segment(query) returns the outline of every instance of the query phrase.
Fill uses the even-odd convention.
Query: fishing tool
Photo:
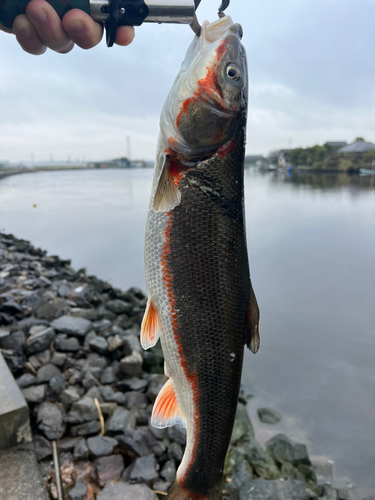
[[[107,47],[114,45],[117,27],[125,25],[139,26],[146,22],[163,24],[164,23],[189,24],[199,37],[200,31],[200,26],[195,13],[202,0],[47,0],[57,12],[61,19],[68,10],[76,8],[88,13],[96,22],[105,23]],[[30,0],[0,0],[0,23],[5,27],[11,30],[15,16],[25,13],[26,7]],[[230,0],[223,0],[219,8],[219,17],[221,17]]]

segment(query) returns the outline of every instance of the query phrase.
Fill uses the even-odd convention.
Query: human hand
[[[78,9],[73,9],[67,12],[61,20],[52,6],[44,0],[31,0],[27,5],[25,14],[19,15],[15,18],[13,25],[13,30],[18,42],[25,51],[31,54],[38,55],[42,54],[49,48],[57,52],[64,54],[70,52],[73,48],[75,44],[84,49],[89,49],[97,45],[101,40],[103,33],[102,25],[96,22],[86,13]],[[134,28],[130,26],[122,26],[117,29],[115,43],[124,46],[129,45],[132,41],[134,37]],[[11,32],[10,31],[0,25],[0,29],[4,31]]]

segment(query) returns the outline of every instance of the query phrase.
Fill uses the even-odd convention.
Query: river
[[[307,444],[310,454],[328,456],[335,461],[335,470],[343,485],[353,480],[366,494],[375,493],[375,183],[374,176],[302,175],[271,172],[262,174],[248,169],[245,174],[247,236],[253,284],[261,310],[261,349],[256,355],[246,352],[243,381],[246,391],[254,395],[249,401],[249,409],[258,439],[262,443],[275,433],[280,431]],[[74,268],[86,267],[88,272],[125,289],[135,285],[144,289],[143,250],[144,229],[152,176],[152,170],[88,170],[90,171],[43,172],[0,179],[0,228],[64,258],[71,258]],[[262,406],[270,406],[284,415],[277,427],[259,423],[255,410]]]

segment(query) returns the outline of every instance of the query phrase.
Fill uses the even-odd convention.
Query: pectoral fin
[[[146,308],[141,327],[141,334],[140,339],[143,349],[148,349],[156,344],[160,336],[160,330],[158,312],[151,298],[150,300],[149,298]]]
[[[244,342],[251,351],[255,354],[259,349],[260,344],[259,329],[259,322],[260,314],[258,304],[251,284],[250,287],[250,292],[248,308],[247,312],[245,328],[244,337]]]
[[[170,427],[178,423],[181,427],[186,427],[186,422],[185,417],[177,401],[173,384],[171,377],[162,388],[159,393],[155,401],[151,418],[151,423],[154,427],[161,428]]]
[[[167,153],[164,158],[164,162],[161,170],[155,194],[154,199],[153,206],[154,212],[167,212],[171,210],[177,206],[181,201],[181,194],[177,186],[174,181],[173,177],[171,173],[170,164],[170,157]]]

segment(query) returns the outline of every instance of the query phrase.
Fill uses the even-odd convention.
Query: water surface
[[[328,456],[334,460],[337,476],[349,478],[362,487],[364,493],[375,494],[375,178],[317,175],[296,176],[279,173],[262,174],[247,170],[245,176],[247,232],[252,280],[261,310],[261,348],[257,356],[246,353],[243,380],[245,388],[254,395],[249,406],[258,439],[264,443],[274,432],[281,431],[306,443],[311,454]],[[144,289],[143,252],[144,231],[152,174],[150,170],[97,170],[73,172],[47,172],[9,177],[0,181],[0,228],[64,258],[71,258],[74,268],[86,267],[89,272],[123,288],[135,285]],[[282,413],[283,421],[276,427],[259,423],[255,409],[261,406],[271,406]]]

